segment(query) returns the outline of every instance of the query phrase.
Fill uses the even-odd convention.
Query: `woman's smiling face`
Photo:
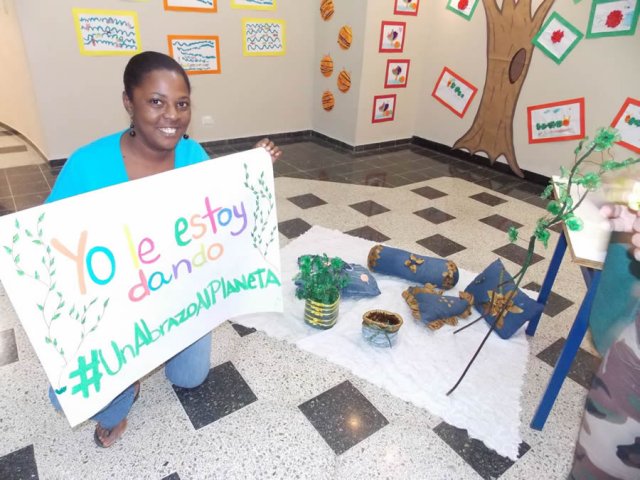
[[[181,137],[185,134],[191,119],[190,90],[181,73],[169,70],[161,69],[151,71],[145,75],[142,82],[132,90],[132,99],[123,93],[123,102],[132,119],[137,139],[144,142],[145,146],[156,151],[170,151],[174,149]]]

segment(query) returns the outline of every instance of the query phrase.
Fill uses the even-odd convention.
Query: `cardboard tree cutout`
[[[513,143],[513,118],[518,99],[527,74],[534,46],[532,40],[540,29],[555,0],[543,0],[536,10],[532,12],[532,0],[504,0],[500,8],[495,0],[482,0],[487,20],[487,69],[485,85],[479,107],[472,125],[466,133],[455,142],[453,149],[466,149],[472,154],[482,151],[486,153],[492,164],[503,154],[513,172],[522,178],[524,175],[517,163]]]

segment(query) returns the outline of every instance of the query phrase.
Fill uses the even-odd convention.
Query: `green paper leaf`
[[[508,234],[509,241],[513,243],[517,241],[519,233],[517,228],[512,226],[508,229],[507,235]]]

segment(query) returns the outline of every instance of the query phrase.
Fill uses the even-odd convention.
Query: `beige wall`
[[[586,134],[592,136],[597,128],[609,125],[627,97],[640,98],[640,43],[638,30],[635,35],[582,40],[559,66],[540,51],[534,48],[531,65],[517,105],[514,117],[514,145],[520,168],[549,176],[558,173],[559,165],[569,165],[572,160],[576,141],[555,142],[543,144],[528,144],[526,106],[580,97],[586,97]],[[418,136],[451,146],[471,125],[479,103],[485,79],[486,57],[486,23],[483,7],[479,4],[470,23],[446,9],[447,0],[432,0],[420,15],[421,25],[425,32],[425,82],[416,100],[419,104],[414,133]],[[431,97],[431,91],[444,65],[449,67],[478,87],[479,91],[464,118],[460,119]],[[585,34],[591,2],[575,3],[557,0],[552,11],[556,11]],[[616,158],[624,159],[634,152],[616,146]]]
[[[359,109],[356,136],[356,144],[367,144],[399,139],[409,138],[414,135],[416,108],[416,99],[422,91],[422,69],[427,60],[423,41],[424,35],[420,19],[430,14],[430,5],[424,0],[418,12],[419,16],[394,15],[394,1],[372,1],[368,4],[362,79],[360,90]],[[406,23],[405,40],[402,53],[379,53],[379,44],[381,24],[382,20]],[[411,59],[407,88],[384,88],[387,59]],[[378,95],[387,95],[396,93],[396,110],[394,120],[389,122],[372,123],[373,98]]]
[[[0,63],[1,67],[0,82],[0,123],[5,124],[21,133],[39,150],[46,151],[46,145],[44,141],[32,85],[30,72],[26,61],[23,41],[13,0],[0,0]]]
[[[307,4],[314,4],[312,9],[315,20],[316,41],[313,68],[314,84],[312,101],[313,105],[313,128],[323,134],[351,145],[356,145],[356,128],[359,111],[359,96],[364,74],[363,67],[363,53],[365,44],[367,0],[334,0],[335,9],[334,14],[328,21],[322,20],[319,11],[320,0],[307,1]],[[353,41],[349,50],[343,50],[337,43],[339,30],[344,24],[352,27]],[[337,76],[343,68],[351,73],[352,88],[344,94],[337,89]],[[334,73],[328,79],[320,74],[320,62],[323,56],[328,54],[331,56],[334,62]],[[323,110],[321,101],[323,92],[327,90],[331,91],[335,98],[335,107],[329,112]]]
[[[84,8],[131,9],[139,13],[143,49],[166,51],[166,34],[216,34],[220,36],[222,75],[192,76],[194,109],[191,132],[194,139],[205,141],[262,134],[312,129],[354,146],[416,136],[451,146],[470,127],[480,100],[485,77],[486,57],[486,35],[485,16],[481,3],[469,22],[446,9],[447,0],[422,0],[418,17],[393,15],[393,0],[335,0],[335,15],[328,23],[319,18],[320,0],[279,0],[276,12],[232,10],[228,0],[218,0],[218,14],[163,12],[161,1],[139,2],[128,0],[84,0]],[[128,125],[120,100],[122,71],[129,57],[91,57],[79,55],[70,8],[80,4],[75,0],[39,1],[27,0],[16,2],[43,133],[38,141],[36,107],[22,101],[19,106],[11,106],[15,98],[33,98],[26,90],[10,97],[10,115],[26,123],[22,130],[31,130],[35,142],[45,146],[48,158],[64,158],[82,144]],[[591,135],[598,127],[608,125],[626,97],[640,97],[640,29],[632,36],[582,40],[560,66],[536,49],[514,116],[514,145],[521,168],[546,175],[556,174],[560,165],[569,164],[575,141],[530,145],[527,140],[526,106],[584,96],[586,100],[586,131]],[[287,54],[282,57],[243,57],[241,45],[241,18],[245,16],[283,18],[287,23]],[[433,87],[443,67],[447,66],[480,88],[466,116],[461,120],[431,97]],[[381,20],[407,21],[405,48],[401,55],[377,53]],[[407,89],[383,89],[387,58],[410,58],[411,66]],[[398,94],[395,121],[371,125],[372,97],[388,93]],[[591,2],[574,3],[557,0],[554,10],[585,32]],[[345,24],[352,25],[354,42],[347,52],[337,46],[338,29]],[[336,86],[337,73],[344,67],[351,72],[352,88],[347,94],[340,93]],[[327,80],[319,71],[320,58],[328,52],[335,60],[335,73]],[[321,109],[321,95],[326,88],[334,92],[337,104],[331,113]],[[8,64],[23,65],[17,76],[28,77],[19,47],[10,51]],[[207,114],[214,118],[213,126],[202,125],[201,118]],[[632,152],[619,148],[618,157],[626,158]],[[19,38],[14,20],[12,37]],[[20,89],[30,84],[26,81],[19,81]],[[1,88],[0,96],[12,89]],[[0,79],[8,81],[4,71]]]
[[[192,76],[193,119],[190,131],[194,139],[202,141],[311,129],[312,90],[308,87],[313,83],[311,63],[316,63],[309,53],[314,47],[314,12],[308,1],[279,1],[276,12],[231,9],[229,0],[218,0],[218,13],[164,12],[161,0],[142,3],[119,0],[59,0],[47,2],[29,0],[19,2],[18,11],[40,111],[49,158],[67,157],[78,146],[127,126],[128,120],[121,103],[122,73],[129,56],[83,56],[79,54],[72,14],[72,7],[130,10],[138,11],[143,49],[167,52],[166,34],[207,34],[220,36],[222,74]],[[287,54],[280,57],[243,57],[242,52],[241,21],[242,17],[280,18],[286,20]],[[215,122],[210,126],[203,125],[200,118],[206,115],[212,116]]]

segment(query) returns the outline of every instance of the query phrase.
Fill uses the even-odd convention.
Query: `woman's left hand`
[[[266,137],[258,142],[255,146],[255,148],[263,148],[270,154],[273,164],[279,159],[283,152],[274,144],[275,143]]]

